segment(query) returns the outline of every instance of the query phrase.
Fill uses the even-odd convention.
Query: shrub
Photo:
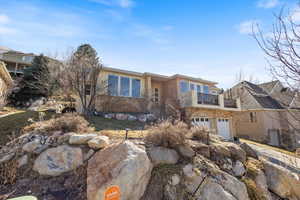
[[[149,127],[147,136],[145,137],[145,141],[154,145],[159,146],[175,148],[177,145],[181,145],[185,144],[186,136],[188,134],[189,130],[187,124],[184,123],[179,121],[174,121],[176,122],[172,123],[169,121],[164,121],[156,125]]]
[[[191,131],[192,139],[196,140],[205,141],[205,142],[209,140],[209,137],[210,131],[207,127],[201,126],[195,126],[191,128]]]
[[[80,115],[68,113],[69,114],[65,114],[60,117],[52,119],[45,121],[35,123],[25,127],[23,130],[24,133],[35,131],[42,133],[52,133],[56,131],[61,131],[64,133],[70,132],[83,133],[87,132],[94,131],[94,128],[90,127],[88,121],[86,121],[84,117],[80,116]]]

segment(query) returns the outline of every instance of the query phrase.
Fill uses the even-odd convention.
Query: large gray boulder
[[[163,164],[175,164],[177,163],[179,159],[179,155],[178,154],[175,150],[163,147],[152,147],[149,151],[149,155],[151,159],[154,164],[154,165]]]
[[[82,151],[80,148],[76,147],[71,147],[67,145],[64,145],[53,148],[50,148],[46,150],[38,156],[34,163],[34,165],[33,169],[39,173],[41,175],[59,176],[61,174],[75,169],[79,166],[83,164],[83,156]]]
[[[263,164],[269,190],[270,190],[282,198],[285,198],[291,200],[299,200],[300,198],[300,175],[298,174],[293,173],[285,168],[278,165],[272,163],[266,160],[262,159]]]
[[[142,196],[146,188],[150,178],[151,177],[152,165],[144,149],[141,148],[129,141],[125,141],[125,142],[117,144],[112,145],[102,150],[97,152],[88,162],[87,174],[87,200],[97,200],[101,199],[104,195],[105,191],[111,186],[119,186],[122,200],[139,200]]]

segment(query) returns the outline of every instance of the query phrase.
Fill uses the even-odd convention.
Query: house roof
[[[215,82],[199,78],[195,77],[188,76],[180,74],[176,74],[171,76],[162,75],[148,72],[143,72],[145,73],[130,71],[116,68],[106,67],[106,66],[102,69],[109,71],[120,73],[129,74],[127,75],[142,76],[150,76],[154,78],[158,79],[162,81],[166,81],[171,80],[175,78],[179,78],[186,79],[191,81],[204,82],[202,83],[212,84],[214,85],[218,83],[216,82]]]
[[[276,100],[269,95],[266,91],[257,85],[246,81],[243,81],[242,83],[246,88],[249,92],[254,98],[261,107],[261,108],[268,109],[283,109],[282,105]]]
[[[275,80],[275,81],[268,82],[257,85],[266,91],[266,92],[270,93],[277,83],[281,83],[280,82],[279,80]]]

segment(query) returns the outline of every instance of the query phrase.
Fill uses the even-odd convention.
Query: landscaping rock
[[[142,114],[138,116],[138,121],[142,122],[146,122],[147,120],[147,116],[144,114]]]
[[[176,151],[175,150],[162,147],[154,147],[149,150],[149,155],[154,165],[163,164],[175,164],[178,162],[179,158],[179,157]]]
[[[94,155],[95,151],[92,149],[91,149],[85,154],[84,155],[83,162],[84,160],[84,162],[88,160]]]
[[[95,137],[92,139],[88,141],[88,146],[93,149],[97,150],[98,149],[104,148],[108,146],[110,142],[109,138],[106,136],[98,136],[96,137]]]
[[[235,176],[240,177],[244,175],[246,171],[244,166],[242,162],[238,160],[239,161],[236,161],[233,167],[233,171]]]
[[[119,186],[121,194],[121,199],[126,200],[139,200],[142,196],[146,188],[151,175],[152,165],[144,149],[140,148],[129,141],[125,141],[125,142],[117,144],[112,145],[108,147],[101,151],[99,151],[90,159],[88,163],[87,174],[88,174],[87,181],[87,200],[98,200],[102,198],[107,188],[113,185]]]
[[[48,144],[44,143],[46,144],[41,144],[41,143],[40,139],[37,138],[32,141],[25,144],[22,149],[23,149],[24,152],[30,153],[39,154],[43,151],[48,148]]]
[[[74,145],[78,144],[76,145],[83,144],[87,144],[88,141],[97,136],[97,134],[74,134],[70,136],[69,141],[70,144],[76,144]]]
[[[24,155],[20,158],[18,160],[18,168],[23,167],[21,166],[27,165],[28,161],[28,155],[26,154]]]
[[[240,160],[243,163],[247,162],[246,161],[246,153],[239,145],[232,143],[229,142],[225,145],[229,150],[232,158],[236,160]]]
[[[246,152],[246,156],[249,157],[254,157],[252,158],[258,159],[258,156],[255,150],[250,146],[246,143],[243,143],[239,146]]]
[[[264,166],[264,169],[266,177],[269,190],[270,190],[282,198],[285,198],[291,200],[299,200],[300,198],[300,179],[299,174],[292,173],[292,172],[280,166],[263,159],[262,161]]]
[[[113,119],[115,116],[115,114],[109,113],[110,114],[106,114],[105,113],[104,118],[109,119]]]
[[[118,120],[127,120],[128,119],[128,115],[127,114],[119,113],[117,114],[116,114],[115,118]]]
[[[185,157],[191,158],[195,156],[195,152],[194,151],[190,146],[186,145],[182,145],[178,147],[178,150],[181,155]]]
[[[15,153],[8,153],[6,154],[0,155],[0,163],[3,163],[9,161],[14,157]]]
[[[128,120],[131,121],[136,121],[137,119],[137,117],[133,115],[128,115]]]
[[[171,185],[175,186],[179,184],[180,182],[180,176],[178,174],[174,174],[171,178],[171,182],[170,180]]]
[[[76,147],[71,147],[67,145],[63,145],[57,147],[48,149],[39,155],[36,160],[35,160],[33,169],[39,173],[40,175],[44,175],[57,176],[65,172],[67,172],[75,169],[79,166],[83,164],[83,158],[82,151],[80,148]]]
[[[201,189],[200,191],[201,195],[199,195],[201,200],[237,200],[231,193],[225,190],[222,186],[218,184],[214,181],[212,179],[208,179],[207,181]],[[242,200],[241,198],[240,200]]]

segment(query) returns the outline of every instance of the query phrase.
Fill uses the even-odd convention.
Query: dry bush
[[[12,161],[5,162],[0,164],[0,185],[11,184],[15,183],[15,182],[17,178],[17,165],[18,167],[17,160],[15,159],[10,160]]]
[[[173,148],[177,146],[177,145],[181,145],[185,144],[187,134],[188,134],[189,130],[187,124],[184,123],[180,121],[176,121],[173,123],[167,120],[160,123],[156,125],[149,127],[147,136],[145,137],[145,141],[154,145],[159,146],[169,147]]]
[[[70,113],[66,113],[68,114],[65,114],[60,117],[52,119],[45,121],[34,123],[28,126],[27,126],[23,129],[23,133],[27,133],[33,131],[39,132],[42,133],[52,133],[56,131],[61,131],[64,133],[73,132],[80,133],[84,133],[94,131],[94,128],[93,128],[89,126],[89,122],[83,117],[79,115]]]
[[[191,128],[191,131],[192,139],[196,140],[205,141],[205,142],[209,140],[209,137],[210,131],[207,127],[201,126],[195,126]]]

